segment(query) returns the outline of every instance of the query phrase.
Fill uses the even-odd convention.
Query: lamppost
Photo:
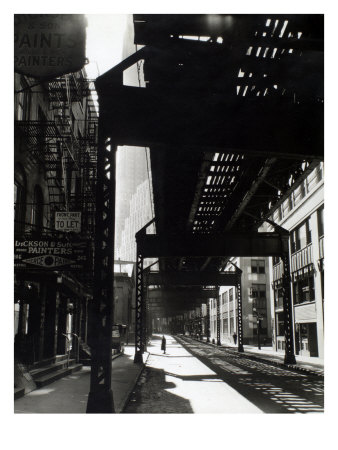
[[[253,311],[253,315],[256,316],[257,330],[257,337],[258,349],[261,350],[260,336],[261,320],[263,320],[263,317],[259,315],[256,308],[254,306]]]

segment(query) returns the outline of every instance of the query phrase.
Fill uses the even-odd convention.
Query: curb
[[[236,355],[240,356],[244,356],[249,359],[266,363],[274,366],[281,367],[307,374],[307,375],[311,375],[324,378],[324,374],[318,373],[318,372],[295,365],[290,364],[286,364],[282,362],[275,361],[258,356],[248,353],[237,352],[239,351],[232,348],[234,347],[218,346],[215,344],[210,343],[198,340],[199,339],[191,338],[190,339],[215,348],[231,349]]]

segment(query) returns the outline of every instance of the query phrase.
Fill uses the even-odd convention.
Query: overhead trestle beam
[[[242,234],[229,232],[214,237],[190,235],[182,236],[163,236],[137,233],[136,237],[139,248],[144,258],[159,257],[178,257],[182,256],[191,257],[209,257],[244,256],[242,257],[257,256],[265,257],[272,256],[281,256],[288,248],[288,235],[281,235],[278,233],[248,233]]]

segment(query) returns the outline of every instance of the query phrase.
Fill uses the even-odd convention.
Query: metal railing
[[[76,362],[80,361],[79,360],[79,353],[80,341],[81,339],[77,334],[73,333],[62,333],[62,334],[67,340],[67,368],[69,368],[69,364],[71,347],[72,338],[69,337],[71,336],[73,336],[78,339],[77,340],[76,358]]]

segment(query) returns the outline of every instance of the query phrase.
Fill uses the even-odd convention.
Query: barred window
[[[264,274],[265,272],[265,261],[263,260],[251,260],[251,273]]]

